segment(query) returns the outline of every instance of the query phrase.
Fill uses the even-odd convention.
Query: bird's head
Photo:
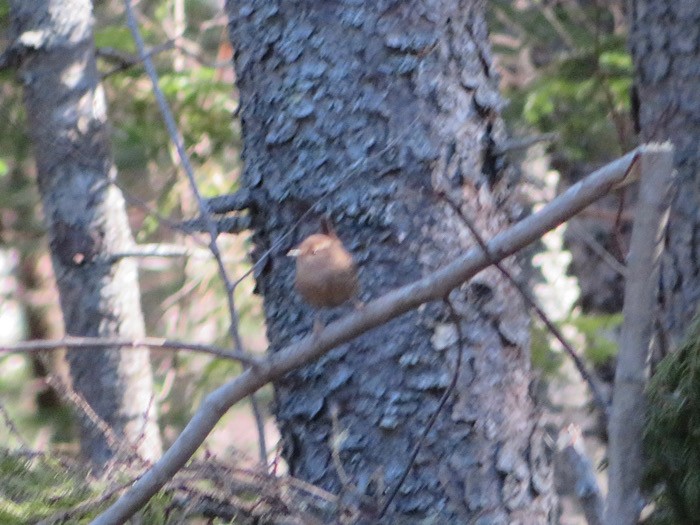
[[[313,234],[308,237],[297,246],[289,251],[286,255],[293,257],[306,257],[321,256],[328,253],[334,246],[338,245],[338,240],[328,235],[322,234]]]

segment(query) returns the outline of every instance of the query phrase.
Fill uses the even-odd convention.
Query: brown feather
[[[352,298],[356,295],[358,288],[357,270],[351,255],[345,248],[339,238],[335,235],[313,234],[305,239],[298,247],[290,251],[289,255],[296,256],[296,271],[295,288],[307,303],[316,308],[328,308],[338,306]]]

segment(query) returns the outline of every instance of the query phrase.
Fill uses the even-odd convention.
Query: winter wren
[[[350,253],[346,250],[341,241],[330,228],[327,233],[312,234],[296,247],[288,252],[289,256],[296,257],[296,270],[295,287],[298,292],[308,304],[316,308],[329,308],[338,306],[354,297],[358,289],[358,282],[357,269]]]

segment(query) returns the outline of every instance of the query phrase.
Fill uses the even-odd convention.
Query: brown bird
[[[341,241],[329,225],[324,223],[325,232],[310,235],[295,248],[289,251],[287,255],[296,257],[296,269],[295,288],[305,301],[310,305],[316,308],[329,308],[338,306],[354,297],[358,290],[358,282],[357,269],[350,253],[346,250]]]

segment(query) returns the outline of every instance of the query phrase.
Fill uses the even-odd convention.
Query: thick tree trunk
[[[696,311],[700,294],[700,217],[698,211],[700,204],[700,98],[700,2],[693,0],[666,2],[655,0],[631,0],[629,9],[630,23],[630,43],[636,71],[635,83],[639,103],[638,120],[643,141],[672,141],[676,150],[675,166],[678,171],[678,189],[672,207],[668,228],[667,249],[662,266],[661,282],[665,332],[670,336],[669,350],[677,346]]]
[[[284,256],[288,249],[318,228],[320,216],[327,213],[359,264],[363,300],[427,274],[475,243],[464,224],[437,195],[440,190],[459,200],[486,236],[507,223],[503,200],[510,190],[497,149],[503,138],[496,81],[487,44],[487,34],[481,1],[250,1],[228,1],[245,140],[243,185],[260,195],[254,211],[256,258],[272,247],[272,256],[256,277],[264,297],[269,339],[273,350],[310,331],[315,314],[292,289],[294,261]],[[398,515],[389,522],[416,523],[429,518],[435,523],[545,523],[553,502],[549,470],[543,455],[536,413],[529,394],[528,316],[519,298],[495,270],[487,270],[452,296],[461,318],[465,349],[458,387],[439,418],[391,510]],[[317,363],[291,374],[276,385],[276,413],[284,439],[284,453],[293,474],[336,492],[359,492],[378,503],[397,481],[453,373],[458,348],[455,328],[443,304],[431,304],[336,350]],[[350,483],[343,486],[333,458],[334,448]],[[326,321],[342,312],[343,308],[322,312]],[[331,416],[337,408],[337,426]]]
[[[35,148],[38,170],[38,182],[50,236],[53,266],[58,286],[66,333],[70,335],[138,338],[144,334],[136,266],[132,260],[111,261],[109,255],[122,251],[133,244],[121,193],[112,182],[116,172],[109,154],[109,139],[104,94],[100,85],[94,57],[92,6],[88,0],[53,0],[46,2],[27,2],[11,1],[11,14],[17,39],[15,45],[21,57],[19,76],[24,86],[29,129]],[[68,357],[74,389],[112,429],[118,438],[123,438],[145,458],[154,459],[161,453],[161,443],[152,396],[152,376],[148,349],[122,351],[90,349],[69,352]],[[81,424],[83,454],[98,464],[104,463],[116,453],[90,419],[82,417]]]

